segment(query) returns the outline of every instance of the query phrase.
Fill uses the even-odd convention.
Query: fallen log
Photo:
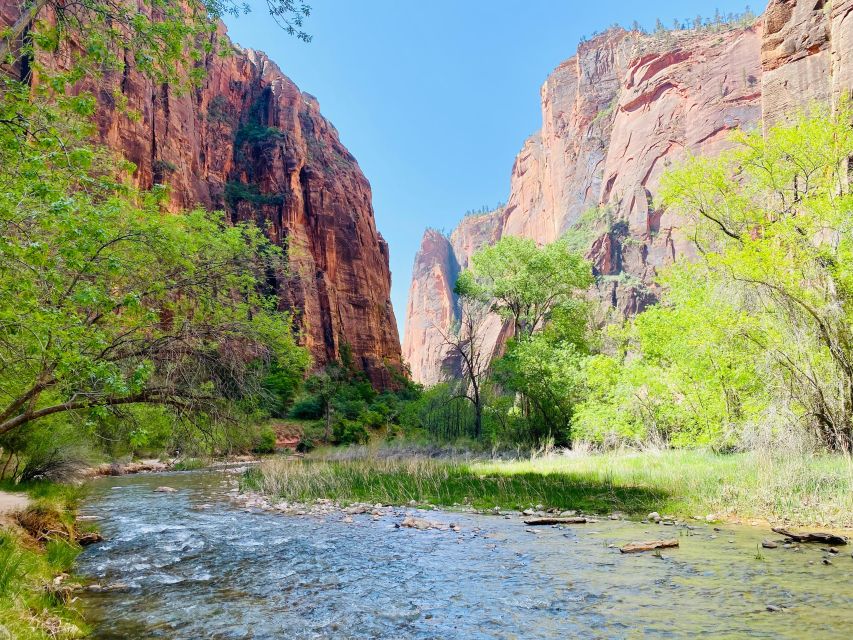
[[[633,553],[649,551],[658,549],[679,547],[679,541],[673,538],[673,539],[654,540],[652,541],[630,543],[620,548],[620,553]]]
[[[822,532],[816,532],[796,533],[781,527],[774,527],[771,531],[787,537],[797,542],[806,543],[812,542],[833,545],[844,545],[848,544],[848,538],[840,535]]]
[[[587,518],[583,517],[541,517],[539,518],[533,518],[524,520],[525,525],[536,526],[554,525],[565,524],[584,524],[588,522]]]

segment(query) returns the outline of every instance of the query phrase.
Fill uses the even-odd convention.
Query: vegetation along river
[[[96,638],[242,639],[293,638],[705,638],[847,638],[853,619],[853,558],[847,545],[826,565],[821,545],[802,545],[801,549],[759,549],[767,529],[698,524],[692,529],[605,519],[571,527],[526,527],[519,517],[446,512],[430,512],[429,519],[457,523],[462,530],[420,530],[394,527],[412,508],[382,516],[356,515],[347,523],[342,516],[290,516],[241,507],[233,502],[238,478],[221,470],[97,479],[82,513],[98,517],[107,541],[86,549],[76,569],[91,585],[82,598]],[[623,556],[616,547],[626,542],[678,536],[681,548]],[[178,489],[174,494],[153,491],[162,484]]]

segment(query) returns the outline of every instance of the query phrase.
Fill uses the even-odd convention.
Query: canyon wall
[[[693,249],[677,216],[654,206],[661,174],[691,154],[712,156],[731,146],[728,133],[737,128],[750,129],[784,120],[815,102],[826,102],[849,92],[853,82],[853,0],[826,3],[822,0],[773,0],[755,24],[716,30],[684,30],[652,35],[613,29],[579,46],[576,55],[556,67],[541,88],[542,129],[525,142],[512,168],[507,208],[483,218],[466,219],[444,242],[428,231],[417,257],[411,292],[424,291],[423,273],[442,285],[426,306],[409,297],[403,354],[416,380],[430,384],[442,378],[445,356],[440,335],[456,320],[452,287],[457,273],[477,247],[506,235],[528,237],[545,244],[568,233],[591,239],[587,253],[597,277],[596,296],[611,315],[635,314],[656,300],[655,275],[679,255],[692,255]],[[486,344],[496,354],[507,329],[490,325]]]
[[[231,45],[223,29],[211,36],[213,43],[226,37],[226,51],[210,52],[202,61],[205,73],[201,85],[181,90],[167,84],[158,84],[128,65],[122,70],[108,71],[90,88],[98,98],[97,125],[101,139],[137,165],[133,178],[142,189],[162,184],[169,186],[172,210],[198,206],[225,211],[232,221],[253,221],[268,229],[271,240],[288,248],[290,272],[271,276],[279,293],[280,309],[294,312],[305,343],[318,366],[337,356],[343,343],[349,343],[355,360],[378,386],[390,383],[386,364],[400,364],[400,347],[390,296],[390,276],[387,245],[375,227],[370,186],[354,158],[342,144],[335,127],[322,116],[317,99],[301,91],[264,53]],[[0,24],[10,24],[17,15],[17,2],[0,0]]]

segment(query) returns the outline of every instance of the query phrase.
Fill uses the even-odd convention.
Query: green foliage
[[[141,193],[122,183],[109,169],[115,162],[107,152],[84,141],[85,125],[74,123],[65,110],[25,103],[15,91],[3,95],[0,110],[27,112],[31,122],[55,133],[32,141],[9,127],[0,130],[0,225],[3,229],[0,251],[0,319],[5,401],[0,410],[0,434],[28,422],[71,411],[82,413],[93,425],[126,404],[154,403],[172,407],[179,414],[198,409],[210,415],[257,391],[260,369],[254,363],[287,360],[296,348],[286,315],[275,312],[275,301],[260,295],[258,285],[265,272],[281,261],[281,252],[270,246],[259,229],[247,225],[223,226],[221,216],[199,211],[163,216],[158,207],[159,192]]]
[[[19,529],[9,529],[0,530],[0,629],[8,632],[12,638],[27,640],[67,639],[81,637],[85,631],[79,612],[52,588],[53,579],[59,574],[67,573],[80,551],[80,547],[65,540],[48,538],[43,544],[28,536]],[[51,509],[51,520],[45,520],[58,533],[65,530],[72,518],[67,505],[60,502],[57,507]],[[62,493],[47,489],[45,485],[39,485],[40,493],[58,496]],[[37,520],[29,520],[27,524],[33,524]],[[37,506],[45,501],[40,500]]]
[[[853,152],[850,110],[843,104],[829,117],[815,107],[813,116],[800,118],[792,126],[771,128],[767,133],[736,134],[737,148],[715,159],[690,159],[685,166],[663,176],[660,202],[690,220],[701,258],[695,263],[680,262],[662,274],[663,301],[626,324],[619,334],[620,346],[612,356],[599,356],[587,364],[588,395],[575,416],[576,431],[596,441],[651,440],[678,446],[710,445],[721,449],[795,438],[813,440],[826,447],[850,450],[853,439],[853,276],[853,232],[849,217],[853,199],[845,188],[847,160]]]
[[[76,480],[89,465],[92,458],[92,447],[81,435],[79,428],[61,419],[54,418],[32,423],[22,428],[13,430],[0,438],[6,457],[0,465],[0,479],[10,478],[14,481],[27,482],[38,480],[49,480],[57,482]]]
[[[466,369],[466,374],[460,385],[466,393],[455,393],[468,398],[474,405],[474,437],[480,438],[486,431],[481,428],[482,415],[488,416],[495,428],[489,429],[491,437],[512,432],[515,439],[528,443],[556,440],[560,444],[571,444],[571,420],[573,408],[579,397],[581,364],[588,348],[587,331],[587,307],[579,298],[592,282],[591,266],[582,257],[572,251],[566,238],[540,248],[531,240],[507,236],[493,246],[482,249],[472,256],[471,268],[461,274],[456,284],[456,292],[463,301],[482,301],[514,327],[515,335],[507,346],[505,355],[494,364],[493,378],[502,392],[518,395],[520,413],[527,427],[520,432],[512,405],[500,399],[501,393],[490,393],[493,405],[483,412],[486,384],[475,375],[475,367],[482,355],[476,348],[482,340],[469,320],[467,335],[461,337],[461,344],[456,350]]]
[[[308,352],[303,350],[295,350],[288,353],[289,361],[273,361],[270,365],[268,372],[263,381],[264,398],[263,407],[273,418],[282,418],[286,417],[302,384],[305,373],[310,363],[310,358]],[[311,416],[294,416],[297,417],[321,417],[318,415]]]
[[[205,9],[197,16],[158,1],[156,22],[128,7],[115,7],[115,29],[96,29],[106,17],[97,12],[107,5],[85,2],[62,16],[54,32],[39,21],[33,30],[35,47],[53,47],[83,29],[88,49],[80,64],[62,72],[39,68],[40,82],[34,87],[3,77],[0,96],[0,232],[0,316],[0,357],[4,382],[0,403],[0,429],[8,464],[19,478],[54,477],[84,460],[75,450],[94,440],[118,450],[133,451],[173,445],[187,432],[214,436],[227,446],[235,440],[224,432],[237,416],[245,418],[258,410],[265,377],[273,362],[296,369],[308,357],[296,344],[289,316],[276,311],[276,301],[261,292],[268,273],[285,269],[282,252],[269,244],[261,230],[251,225],[225,225],[221,215],[198,210],[163,216],[164,189],[139,192],[125,178],[135,167],[90,141],[95,101],[88,92],[65,93],[64,88],[106,65],[116,43],[134,43],[131,53],[143,56],[147,45],[157,53],[148,62],[134,61],[141,72],[154,77],[179,67],[183,43],[216,28]],[[174,170],[171,162],[155,162],[155,174]],[[156,405],[161,410],[150,423],[144,405]],[[54,5],[36,2],[34,13]],[[276,380],[282,394],[287,381]]]
[[[225,95],[217,95],[209,102],[207,113],[207,120],[211,122],[227,124],[232,121],[233,115],[230,103]]]
[[[264,427],[260,432],[257,437],[253,452],[260,454],[268,454],[275,453],[277,437],[275,431],[269,427]]]
[[[365,442],[372,432],[384,431],[384,435],[390,436],[405,423],[404,416],[411,415],[413,405],[420,397],[421,389],[400,372],[390,371],[397,387],[377,393],[362,371],[356,368],[350,346],[344,343],[340,351],[340,360],[328,364],[321,370],[308,377],[290,412],[290,417],[300,419],[323,419],[323,433],[313,437],[304,436],[301,450],[310,450],[321,440],[326,443],[349,444]]]
[[[285,199],[284,194],[271,194],[261,193],[257,185],[238,182],[228,182],[225,187],[224,194],[226,202],[231,209],[235,208],[239,202],[248,202],[255,205],[282,205]]]
[[[26,556],[19,548],[12,536],[4,531],[0,533],[0,598],[7,598],[13,596],[22,586],[22,582],[29,569]]]
[[[298,419],[321,419],[324,415],[324,400],[318,395],[306,394],[299,398],[293,405],[289,413],[290,417]]]
[[[482,249],[472,256],[470,268],[461,274],[456,284],[456,293],[461,296],[484,299],[490,301],[493,310],[502,317],[513,321],[516,336],[528,335],[546,323],[554,309],[571,301],[578,292],[585,289],[593,283],[590,265],[580,256],[572,252],[564,239],[538,248],[533,240],[507,236],[494,245]]]
[[[592,207],[581,214],[577,222],[565,232],[563,238],[566,243],[568,250],[576,254],[582,255],[587,252],[595,239],[597,235],[596,228],[599,223],[603,221],[607,224],[608,212],[604,211],[597,207]]]
[[[264,126],[256,122],[248,122],[243,125],[237,130],[235,138],[235,146],[239,147],[244,144],[257,145],[265,145],[285,140],[286,137],[283,131],[275,127]]]
[[[506,355],[495,364],[495,379],[506,389],[520,393],[527,419],[526,442],[541,442],[551,439],[558,445],[568,445],[572,442],[571,421],[574,407],[581,397],[582,381],[581,376],[584,354],[575,344],[567,340],[556,340],[545,332],[541,332],[527,338],[513,342],[508,346]]]
[[[363,422],[356,420],[342,419],[336,422],[333,431],[333,442],[339,445],[362,444],[367,442],[369,438],[369,434]]]

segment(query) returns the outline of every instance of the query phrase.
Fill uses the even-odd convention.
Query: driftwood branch
[[[823,532],[816,532],[796,533],[781,527],[774,527],[771,531],[787,537],[797,542],[804,543],[813,542],[834,545],[846,545],[848,542],[848,538],[835,534]]]

